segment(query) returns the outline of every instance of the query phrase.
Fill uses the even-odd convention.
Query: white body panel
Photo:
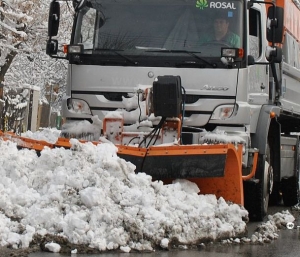
[[[282,96],[280,100],[282,107],[283,110],[292,114],[296,114],[300,115],[300,100],[299,102],[300,96],[300,70],[286,63],[283,63],[283,69],[282,90]]]

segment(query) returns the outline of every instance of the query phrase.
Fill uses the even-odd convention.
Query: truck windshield
[[[226,0],[222,1],[204,0],[119,0],[115,1],[109,0],[88,0],[86,6],[79,11],[73,42],[75,44],[83,44],[84,48],[85,54],[100,53],[104,51],[96,51],[106,49],[122,51],[122,55],[138,56],[179,55],[186,55],[186,52],[196,52],[198,56],[205,57],[220,57],[221,51],[221,47],[227,47],[242,48],[242,17],[243,9],[241,0]],[[113,51],[106,51],[106,54],[114,55]],[[175,51],[166,51],[164,50],[177,50]]]

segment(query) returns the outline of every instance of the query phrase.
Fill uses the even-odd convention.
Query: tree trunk
[[[4,77],[11,64],[13,60],[17,54],[17,51],[12,50],[8,55],[7,55],[5,64],[1,67],[0,74],[0,82],[1,84],[4,80]],[[21,42],[16,45],[15,46],[16,49],[18,49],[21,43]]]

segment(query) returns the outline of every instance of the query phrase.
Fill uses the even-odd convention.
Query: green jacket
[[[200,40],[200,44],[202,44],[212,42],[218,42],[228,44],[232,47],[239,48],[241,47],[240,41],[240,37],[236,34],[230,31],[226,34],[226,36],[221,40],[217,41],[212,33],[205,35],[204,34]]]

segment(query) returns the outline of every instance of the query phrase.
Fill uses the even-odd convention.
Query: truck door
[[[248,32],[249,34],[247,43],[249,51],[248,53],[254,57],[255,62],[266,63],[267,61],[264,53],[264,49],[266,49],[267,43],[265,32],[265,27],[261,24],[265,24],[262,21],[262,6],[255,4],[248,11],[249,16],[248,23]],[[249,67],[249,84],[248,93],[249,91],[248,100],[249,104],[264,104],[268,103],[269,83],[269,71],[268,65],[256,64]]]

